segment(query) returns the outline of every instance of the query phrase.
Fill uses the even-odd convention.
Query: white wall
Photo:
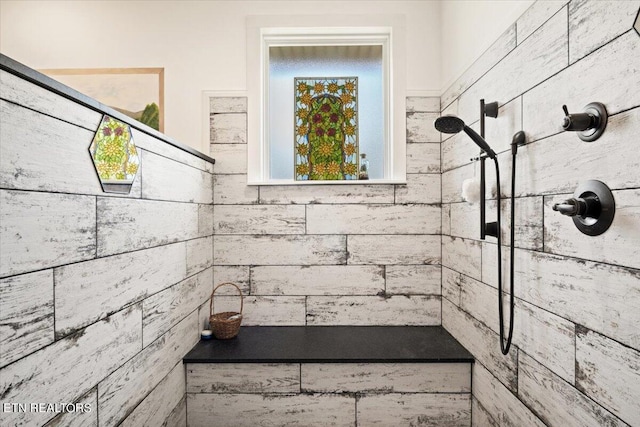
[[[534,0],[495,0],[491,1],[463,0],[443,0],[441,8],[441,87],[443,91],[451,85],[498,37],[503,32],[530,6],[534,3]]]
[[[405,14],[407,26],[407,88],[417,94],[438,95],[440,88],[440,65],[431,59],[440,57],[440,3],[407,1],[353,1],[83,1],[1,1],[0,6],[0,49],[2,53],[33,68],[156,67],[165,67],[165,133],[174,138],[203,152],[208,152],[208,135],[202,135],[202,112],[201,95],[203,90],[244,90],[246,77],[246,43],[245,20],[248,15],[273,14],[289,14],[316,15],[309,19],[321,19],[320,15],[332,13],[357,14]]]

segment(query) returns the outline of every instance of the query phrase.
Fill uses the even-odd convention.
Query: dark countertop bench
[[[473,356],[441,326],[249,326],[242,327],[237,337],[229,340],[220,340],[200,341],[183,359],[183,363],[473,363]]]

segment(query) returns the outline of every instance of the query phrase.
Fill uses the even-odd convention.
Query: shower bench
[[[201,341],[182,359],[186,367],[187,417],[189,426],[230,425],[236,426],[275,425],[349,425],[398,425],[471,426],[471,373],[472,355],[440,326],[243,326],[238,336],[230,340]]]

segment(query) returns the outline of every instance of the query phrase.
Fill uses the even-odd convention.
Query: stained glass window
[[[91,143],[89,150],[104,191],[109,192],[128,193],[139,169],[140,161],[131,133],[129,125],[106,115],[104,115]]]
[[[265,131],[268,143],[265,159],[268,163],[267,177],[274,180],[291,180],[300,184],[318,182],[318,181],[296,179],[295,167],[296,145],[296,127],[294,122],[296,102],[295,78],[307,80],[336,80],[341,78],[357,76],[357,138],[359,154],[366,153],[371,162],[370,179],[384,179],[386,124],[385,118],[383,48],[377,45],[347,46],[306,46],[273,46],[269,48],[269,74],[267,124]],[[328,182],[342,183],[355,181],[333,180]]]
[[[357,179],[358,149],[358,77],[329,78],[294,78],[295,103],[294,162],[296,180],[350,180]]]

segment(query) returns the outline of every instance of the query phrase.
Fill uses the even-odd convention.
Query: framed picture
[[[161,132],[164,132],[164,68],[101,68],[97,69],[43,69],[39,71],[68,86],[112,108]]]

